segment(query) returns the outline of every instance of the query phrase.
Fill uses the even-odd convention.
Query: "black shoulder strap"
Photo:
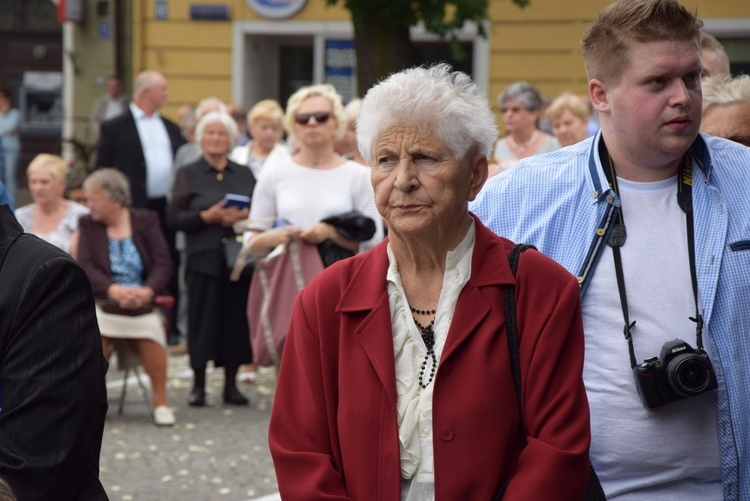
[[[522,404],[520,357],[519,348],[520,344],[516,314],[515,284],[507,284],[504,289],[504,294],[506,321],[506,331],[508,340],[511,369],[519,412],[520,426],[520,433],[524,446],[527,442],[528,432],[525,423]],[[588,481],[584,495],[584,501],[606,501],[606,497],[594,468],[590,463],[590,469]],[[516,244],[508,258],[513,275],[516,276],[520,255],[527,249],[537,249],[533,246],[526,244]],[[493,499],[502,499],[506,483],[498,491]]]
[[[524,445],[526,442],[526,438],[528,434],[523,415],[521,384],[521,376],[519,347],[520,343],[516,315],[515,284],[507,284],[504,289],[504,294],[506,325],[506,331],[508,342],[510,361],[515,392],[519,410],[521,433]],[[509,263],[514,277],[516,276],[520,255],[527,249],[535,249],[534,246],[526,244],[516,244],[511,252],[508,256]]]

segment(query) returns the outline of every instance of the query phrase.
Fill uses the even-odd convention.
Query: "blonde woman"
[[[557,97],[550,105],[547,109],[545,115],[549,119],[553,134],[557,139],[561,147],[568,146],[579,142],[583,140],[587,137],[587,131],[589,116],[589,110],[586,104],[577,96],[571,93],[566,92]]]
[[[260,175],[261,171],[267,162],[271,164],[289,157],[289,148],[282,143],[284,132],[284,127],[283,123],[284,113],[282,108],[275,100],[268,99],[257,102],[250,110],[247,115],[251,139],[247,144],[235,147],[230,155],[230,159],[239,164],[248,166],[257,179]]]
[[[78,221],[80,217],[89,213],[88,208],[64,197],[67,177],[69,169],[65,162],[58,156],[47,154],[38,154],[27,167],[28,186],[33,202],[16,210],[15,214],[17,219],[25,231],[33,234],[69,253],[71,249],[71,237],[78,227]]]

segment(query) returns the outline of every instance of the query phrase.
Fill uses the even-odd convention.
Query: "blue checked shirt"
[[[700,134],[690,150],[693,162],[693,199],[698,290],[705,324],[704,330],[705,340],[711,353],[718,383],[717,416],[722,462],[722,481],[725,500],[750,500],[750,148],[728,141]],[[620,200],[610,187],[602,168],[597,150],[600,133],[574,146],[521,161],[517,166],[490,179],[470,208],[491,230],[514,241],[533,244],[578,277],[583,297],[615,219]]]

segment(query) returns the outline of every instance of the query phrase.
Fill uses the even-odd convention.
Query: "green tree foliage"
[[[422,21],[426,31],[451,40],[455,55],[460,58],[460,49],[454,37],[467,21],[477,22],[480,35],[486,36],[481,22],[488,19],[489,0],[326,0],[328,5],[342,4],[351,14],[354,31],[354,40],[357,59],[357,77],[360,96],[376,82],[386,76],[410,66],[412,61],[409,28]],[[527,6],[531,0],[508,0],[521,7]]]

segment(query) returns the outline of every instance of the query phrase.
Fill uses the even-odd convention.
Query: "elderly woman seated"
[[[158,311],[152,309],[154,298],[166,290],[172,267],[168,248],[160,227],[158,215],[150,210],[130,208],[131,197],[127,179],[116,169],[102,169],[94,172],[83,183],[90,214],[80,220],[78,233],[74,237],[73,254],[89,276],[97,302],[96,313],[102,336],[104,356],[108,357],[111,342],[116,341],[119,362],[128,357],[130,347],[136,352],[151,381],[155,424],[162,426],[172,426],[175,422],[174,414],[167,404],[166,383],[167,371],[166,338],[163,318]],[[125,360],[126,365],[133,362]]]
[[[560,266],[537,251],[529,250],[522,254],[515,278],[508,259],[514,243],[495,235],[468,211],[468,204],[484,185],[497,132],[494,116],[484,94],[468,76],[442,65],[403,71],[374,86],[364,98],[357,126],[357,144],[369,166],[377,208],[390,227],[389,238],[369,251],[341,261],[321,272],[298,296],[280,366],[269,431],[270,446],[282,499],[372,499],[376,492],[379,499],[491,499],[503,489],[507,499],[582,499],[589,473],[588,450],[590,439],[588,405],[582,380],[583,338],[578,281]],[[522,410],[516,402],[504,301],[505,287],[516,287],[516,324],[520,340],[520,372],[524,380]]]

